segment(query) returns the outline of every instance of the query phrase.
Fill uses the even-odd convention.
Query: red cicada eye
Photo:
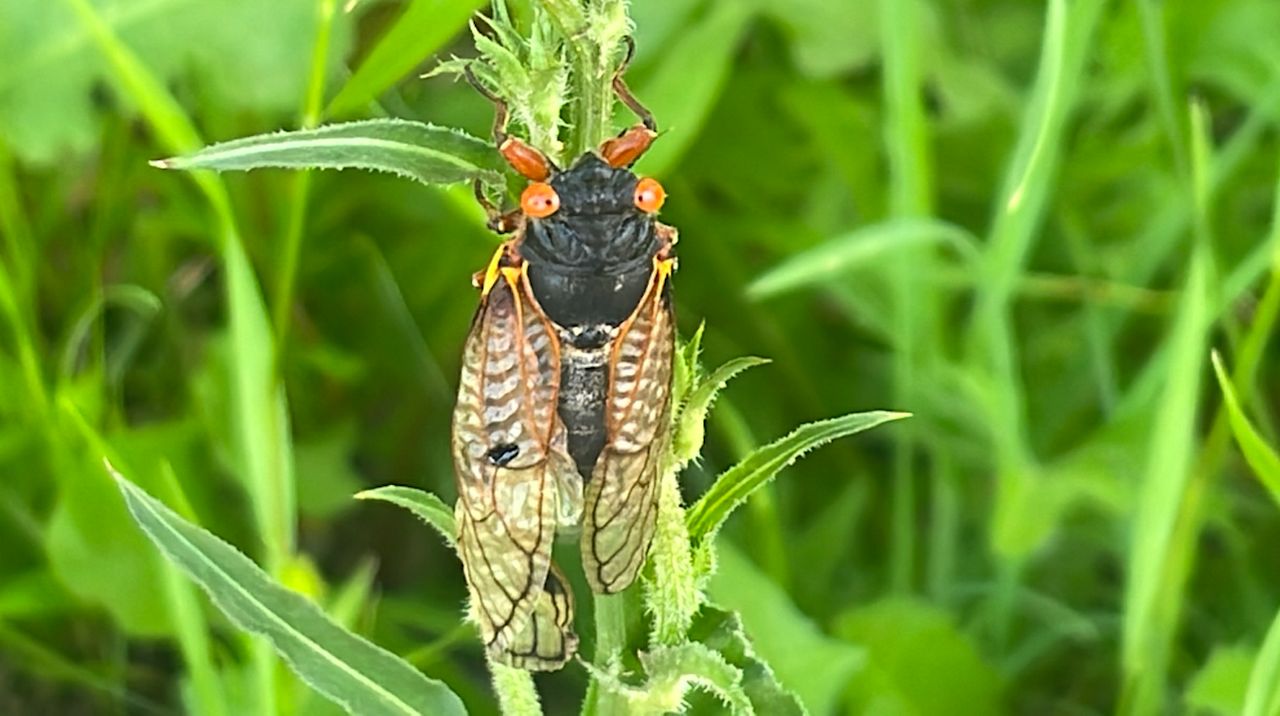
[[[520,206],[525,215],[535,218],[545,218],[554,214],[560,207],[560,199],[554,188],[544,182],[533,182],[526,187],[521,196]]]
[[[637,183],[634,196],[634,203],[637,208],[647,213],[656,213],[662,206],[666,197],[665,190],[657,180],[647,177],[642,179]]]

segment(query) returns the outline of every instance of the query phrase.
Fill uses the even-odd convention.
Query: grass
[[[634,6],[638,51],[629,80],[665,131],[642,170],[659,174],[671,195],[663,216],[681,230],[677,307],[683,334],[706,319],[706,363],[757,354],[773,360],[734,382],[714,410],[704,460],[685,476],[686,503],[737,458],[800,423],[882,406],[914,413],[912,421],[816,452],[754,497],[719,538],[733,550],[711,588],[717,603],[741,611],[776,671],[835,712],[894,702],[906,713],[942,713],[955,688],[994,713],[1267,713],[1277,692],[1280,515],[1238,451],[1208,356],[1214,348],[1259,441],[1278,446],[1276,318],[1280,311],[1279,13],[1268,0],[1013,3],[676,0]],[[0,710],[12,712],[314,713],[324,707],[260,645],[236,635],[197,592],[157,561],[96,469],[95,450],[117,455],[149,492],[226,539],[359,632],[449,685],[476,714],[496,711],[480,648],[456,627],[464,590],[455,557],[406,515],[348,496],[382,484],[412,484],[453,500],[447,425],[459,351],[475,301],[467,282],[494,246],[465,192],[428,190],[394,177],[343,172],[174,175],[148,168],[147,161],[249,134],[367,116],[400,116],[487,134],[491,108],[462,83],[414,79],[437,53],[470,53],[464,22],[482,2],[235,2],[184,21],[179,4],[132,15],[109,2],[60,0],[42,9],[0,8],[0,27],[34,27],[23,42],[0,40],[0,78],[0,388],[0,636]],[[548,713],[576,709],[588,677],[576,666],[536,681]],[[849,667],[838,688],[803,681],[813,666],[782,647],[790,633]],[[956,679],[934,693],[911,680],[922,667]],[[734,601],[767,593],[770,610]],[[237,36],[252,21],[268,40]]]

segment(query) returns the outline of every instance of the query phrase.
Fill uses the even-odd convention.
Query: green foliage
[[[437,531],[446,542],[452,545],[456,542],[457,529],[453,511],[436,495],[417,489],[399,486],[385,486],[355,494],[357,499],[386,501],[408,509]]]
[[[714,484],[689,510],[688,521],[691,536],[697,545],[704,546],[710,543],[733,511],[740,506],[755,492],[776,476],[778,472],[810,450],[833,440],[867,430],[887,422],[905,418],[908,414],[877,411],[854,414],[803,425],[784,437],[755,451],[717,478]]]
[[[336,713],[337,708],[296,680],[264,639],[245,636],[148,542],[100,467],[103,455],[181,515],[253,557],[274,580],[311,597],[331,619],[449,686],[471,713],[577,711],[595,673],[634,697],[710,715],[727,707],[673,663],[699,663],[730,701],[759,713],[854,712],[886,704],[936,711],[937,693],[902,676],[922,668],[996,713],[1280,713],[1280,575],[1276,571],[1277,319],[1280,315],[1280,48],[1273,0],[978,2],[951,0],[670,0],[630,3],[631,31],[620,0],[513,0],[496,8],[473,0],[47,0],[0,0],[0,392],[0,712]],[[684,355],[679,395],[704,391],[706,428],[691,398],[675,442],[685,472],[662,486],[666,517],[691,504],[690,522],[668,520],[643,591],[595,604],[577,589],[584,660],[597,640],[623,657],[537,680],[514,672],[495,690],[464,612],[457,558],[409,515],[371,501],[399,501],[450,535],[449,419],[459,348],[476,303],[468,282],[496,245],[466,187],[435,185],[484,173],[509,206],[488,141],[493,106],[449,75],[474,57],[479,81],[513,99],[513,131],[562,159],[636,121],[623,107],[604,112],[609,72],[578,76],[583,67],[614,68],[630,31],[638,46],[626,81],[656,115],[661,135],[637,170],[660,176],[670,196],[662,215],[681,235],[674,295],[682,336],[707,321]],[[421,183],[367,172],[160,173],[146,164],[220,142],[279,142],[276,131],[358,134],[373,120],[460,129],[468,170],[432,159]],[[768,442],[822,416],[849,416],[879,405],[912,412],[912,420],[824,447],[774,479],[713,482],[769,452]],[[741,374],[721,399],[695,365],[744,367],[757,354],[773,364]],[[307,152],[274,157],[316,167],[344,157]],[[556,550],[573,579],[571,545]]]
[[[759,659],[770,666],[782,688],[794,693],[810,714],[829,713],[834,709],[846,685],[865,664],[866,656],[863,649],[828,636],[806,615],[800,611],[785,593],[736,549],[724,544],[718,551],[716,572],[709,582],[709,596],[714,603],[737,612]]]
[[[267,638],[306,683],[354,714],[464,714],[462,703],[445,686],[426,677],[395,656],[340,628],[304,597],[276,585],[269,576],[231,546],[185,520],[112,470],[133,516],[158,548],[206,591],[214,603],[239,627]]]
[[[194,0],[179,0],[141,4],[121,0],[101,0],[93,3],[112,33],[122,38],[155,75],[179,80],[225,111],[282,112],[297,106],[303,94],[315,21],[311,0],[284,0],[264,4],[255,0],[233,0],[215,5]],[[0,125],[0,135],[21,157],[47,164],[69,150],[81,153],[94,145],[104,114],[93,98],[94,84],[113,80],[110,65],[95,49],[92,32],[79,22],[68,2],[7,2],[0,6]],[[350,17],[343,17],[338,24],[336,50],[325,72],[336,72],[348,43]]]
[[[770,666],[758,656],[745,632],[738,615],[708,605],[701,609],[689,631],[689,638],[715,651],[728,663],[741,671],[741,688],[756,713],[783,716],[800,716],[806,712],[795,695],[780,683]]]
[[[154,162],[159,168],[176,169],[250,170],[263,167],[340,169],[355,168],[389,172],[427,184],[447,184],[483,178],[491,182],[499,181],[501,161],[491,144],[458,131],[405,120],[382,119],[348,123],[292,132],[283,132],[240,139],[209,146],[193,154]]]
[[[1267,633],[1261,649],[1253,663],[1253,667],[1248,679],[1243,711],[1246,716],[1272,716],[1280,711],[1280,614],[1278,614]]]
[[[958,227],[937,221],[907,218],[895,220],[858,229],[827,241],[813,248],[795,255],[755,279],[747,290],[753,297],[764,298],[840,279],[881,257],[882,253],[900,251],[921,245],[950,243],[972,259],[975,250],[974,237]]]
[[[960,631],[946,612],[915,600],[893,598],[850,610],[838,619],[835,630],[841,637],[866,648],[866,663],[858,679],[853,680],[846,695],[849,710],[856,713],[889,712],[927,716],[954,713],[958,704],[963,704],[965,712],[976,715],[1000,713],[1000,678],[995,669],[983,660],[976,646]]]
[[[1244,713],[1244,699],[1251,668],[1254,662],[1254,655],[1243,649],[1221,647],[1214,650],[1209,659],[1191,681],[1186,694],[1186,704],[1196,713],[1228,715]]]
[[[421,62],[443,47],[484,3],[479,0],[412,0],[393,26],[388,30],[329,104],[324,113],[330,115],[346,115],[373,101]]]
[[[1244,457],[1258,478],[1267,489],[1278,507],[1280,507],[1280,455],[1264,441],[1243,411],[1236,393],[1222,364],[1220,356],[1215,352],[1211,356],[1216,378],[1224,400],[1233,435]]]

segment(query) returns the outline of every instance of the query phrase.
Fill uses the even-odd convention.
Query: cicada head
[[[628,168],[612,166],[595,152],[582,155],[568,170],[552,173],[547,182],[534,182],[523,192],[521,205],[526,218],[521,251],[531,261],[545,265],[609,274],[648,264],[658,246],[656,211],[662,195],[660,186],[653,179],[641,179]]]

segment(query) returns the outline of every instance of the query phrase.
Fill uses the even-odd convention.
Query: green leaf
[[[755,450],[736,465],[722,474],[705,494],[690,509],[687,517],[691,536],[697,546],[706,543],[719,529],[731,513],[755,491],[772,479],[778,472],[808,451],[833,440],[867,430],[888,422],[908,417],[909,413],[873,411],[848,415],[803,425],[785,437]]]
[[[662,52],[660,64],[633,87],[637,96],[653,112],[663,133],[637,165],[637,171],[649,175],[661,175],[671,170],[698,135],[727,82],[735,52],[754,12],[747,2],[718,2],[711,5],[704,17],[687,26],[674,42]]]
[[[422,490],[401,486],[386,486],[368,490],[355,494],[356,499],[386,501],[408,509],[437,530],[451,546],[455,544],[457,529],[453,511],[436,495]]]
[[[1280,456],[1263,439],[1254,427],[1240,405],[1233,385],[1223,366],[1219,355],[1215,350],[1211,355],[1212,364],[1223,396],[1233,434],[1247,462],[1272,496],[1278,507],[1280,507]]]
[[[877,2],[830,2],[826,0],[753,0],[756,4],[784,29],[795,63],[802,72],[814,76],[826,77],[850,70],[874,60],[880,44],[878,35]]]
[[[1159,710],[1165,697],[1165,683],[1178,627],[1187,552],[1193,549],[1197,527],[1189,527],[1186,506],[1196,459],[1197,422],[1212,313],[1213,252],[1202,213],[1184,288],[1165,343],[1169,352],[1146,455],[1146,465],[1138,493],[1137,508],[1131,525],[1121,655],[1125,678],[1123,692],[1134,713]],[[1192,111],[1193,138],[1199,151],[1193,151],[1197,210],[1204,212],[1207,196],[1205,185],[1208,118],[1200,111]]]
[[[1214,649],[1209,658],[1191,680],[1183,696],[1190,713],[1210,715],[1227,716],[1244,713],[1245,698],[1250,672],[1254,663],[1254,655],[1248,650],[1238,647],[1219,647]]]
[[[691,642],[675,646],[663,646],[640,654],[640,660],[649,678],[646,688],[647,696],[655,701],[653,705],[662,707],[659,712],[676,711],[683,702],[686,689],[691,686],[705,690],[717,698],[730,714],[741,715],[755,713],[752,704],[742,688],[742,671],[728,663],[722,655],[703,644]]]
[[[227,114],[291,112],[302,103],[317,17],[314,0],[220,0],[208,3],[202,0],[94,0],[105,25],[162,81],[180,83],[185,97],[199,97],[202,104]],[[21,158],[42,163],[56,161],[68,152],[87,152],[101,139],[100,125],[108,107],[131,116],[138,105],[105,101],[97,95],[112,76],[109,64],[96,50],[92,31],[80,23],[66,1],[47,2],[0,2],[0,135]],[[334,19],[333,41],[326,75],[340,70],[348,47],[352,15],[340,12]]]
[[[700,611],[690,629],[689,638],[715,650],[729,663],[743,671],[742,688],[757,714],[767,714],[771,716],[800,716],[806,712],[796,695],[783,686],[767,663],[757,655],[751,642],[744,631],[741,620],[736,613],[705,605]]]
[[[730,545],[722,543],[718,547],[718,572],[710,579],[708,591],[714,603],[738,613],[746,633],[751,635],[756,653],[771,665],[780,685],[793,691],[809,712],[816,714],[834,713],[838,698],[846,685],[865,661],[864,650],[828,636],[805,614],[798,609],[785,592],[745,556]]]
[[[699,367],[698,363],[701,349],[701,343],[705,329],[705,322],[702,322],[691,338],[680,346],[674,356],[672,388],[672,397],[677,405],[684,405],[687,401],[693,388],[699,379]]]
[[[462,703],[445,685],[427,678],[390,653],[338,626],[307,599],[282,587],[232,546],[186,521],[108,466],[135,520],[157,547],[173,562],[206,590],[215,604],[240,628],[266,637],[305,682],[352,713],[409,715],[420,714],[464,714]]]
[[[87,422],[70,396],[63,392],[58,401],[66,437],[54,462],[60,479],[58,499],[44,534],[51,572],[64,582],[72,594],[92,604],[101,605],[127,634],[152,637],[172,635],[174,625],[162,590],[164,565],[133,526],[124,502],[96,466],[110,449],[94,428]],[[124,444],[120,459],[132,461],[136,454]],[[181,449],[176,438],[173,444],[175,452]]]
[[[1280,712],[1280,612],[1271,625],[1255,661],[1249,678],[1244,705],[1244,716],[1274,716]]]
[[[378,43],[324,111],[327,116],[348,114],[363,107],[416,67],[421,61],[442,47],[460,31],[474,12],[485,4],[484,0],[414,0],[408,8]]]
[[[258,135],[212,145],[189,155],[152,162],[157,167],[169,169],[249,170],[268,167],[300,169],[333,169],[356,168],[387,172],[428,184],[448,184],[480,178],[493,182],[501,181],[500,157],[490,144],[460,131],[400,119],[375,119],[325,126],[314,129]]]
[[[0,619],[12,621],[42,617],[49,617],[59,614],[73,611],[77,603],[64,586],[50,570],[41,568],[22,572],[8,572],[0,588]]]
[[[843,277],[856,268],[887,253],[920,245],[945,243],[955,246],[968,258],[974,257],[976,242],[972,234],[952,224],[940,220],[907,218],[891,220],[859,228],[826,241],[811,249],[793,255],[754,280],[747,289],[749,297],[763,299]]]
[[[362,486],[358,475],[351,465],[351,456],[354,450],[356,432],[352,423],[344,423],[331,432],[312,441],[295,445],[294,450],[297,474],[303,477],[298,482],[298,500],[300,513],[311,519],[326,519],[334,517],[338,512],[351,506],[350,496]]]
[[[742,671],[727,661],[720,653],[701,643],[688,642],[672,646],[659,646],[638,655],[646,677],[642,685],[634,686],[623,680],[616,670],[616,663],[607,669],[595,664],[584,664],[593,679],[593,688],[599,689],[599,694],[611,697],[607,705],[595,705],[583,713],[607,714],[611,713],[650,714],[683,713],[687,711],[686,699],[691,688],[697,688],[715,697],[720,705],[718,712],[728,711],[734,714],[755,714],[751,701],[742,688]]]
[[[949,613],[920,601],[903,598],[892,598],[851,610],[838,619],[835,630],[842,638],[866,648],[867,662],[859,677],[849,683],[847,709],[855,714],[876,711],[924,716],[943,716],[955,713],[957,704],[963,704],[964,713],[976,716],[1001,713],[999,675],[995,668],[984,661],[972,641],[958,629]]]
[[[733,359],[716,369],[710,376],[697,380],[680,413],[673,448],[677,469],[697,457],[701,450],[705,439],[705,424],[709,410],[716,396],[732,378],[749,368],[769,363],[768,359],[747,356]],[[691,365],[696,372],[696,352]],[[698,344],[693,344],[695,352]]]

